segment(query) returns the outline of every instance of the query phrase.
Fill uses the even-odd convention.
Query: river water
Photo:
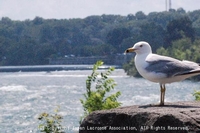
[[[38,117],[40,113],[44,112],[53,113],[57,106],[60,106],[59,114],[64,117],[62,125],[66,130],[67,133],[74,133],[78,129],[80,117],[83,115],[83,109],[79,99],[83,97],[83,93],[85,93],[85,81],[87,76],[91,74],[91,70],[77,70],[75,71],[65,71],[43,72],[26,72],[4,73],[0,73],[0,133],[39,133],[38,125],[39,125]],[[113,92],[121,91],[121,95],[118,100],[122,103],[122,106],[127,106],[132,105],[158,103],[160,98],[159,85],[143,79],[141,78],[136,78],[127,76],[122,69],[116,69],[110,77],[114,79],[117,84]],[[194,100],[192,93],[196,90],[200,90],[200,82],[183,81],[181,82],[175,83],[167,85],[166,95],[165,102],[187,101]]]

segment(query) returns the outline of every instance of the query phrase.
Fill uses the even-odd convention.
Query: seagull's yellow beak
[[[127,53],[134,52],[136,50],[133,48],[129,48],[124,52]]]

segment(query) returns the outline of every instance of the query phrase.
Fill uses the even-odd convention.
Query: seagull
[[[177,59],[166,56],[162,56],[157,54],[153,54],[152,51],[151,47],[147,42],[141,41],[136,43],[133,47],[129,48],[125,51],[125,53],[134,52],[136,53],[135,60],[135,65],[138,72],[139,72],[141,76],[150,81],[154,82],[159,83],[160,87],[160,93],[161,91],[160,98],[160,104],[158,105],[162,106],[164,105],[165,91],[166,89],[165,84],[175,82],[181,81],[192,76],[194,76],[200,74],[200,65],[194,62],[185,60],[181,61]]]

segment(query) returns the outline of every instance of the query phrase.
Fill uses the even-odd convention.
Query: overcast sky
[[[3,17],[8,17],[13,20],[20,20],[33,19],[37,16],[47,19],[50,18],[62,19],[77,18],[84,18],[88,16],[95,15],[109,14],[122,15],[126,16],[127,15],[131,13],[134,14],[139,11],[143,11],[146,15],[151,12],[157,11],[157,12],[161,11],[165,11],[165,1],[167,0],[0,0],[0,18]],[[181,7],[185,9],[187,11],[191,11],[195,10],[200,9],[200,0],[171,0],[172,2],[172,7],[173,9],[177,9]]]

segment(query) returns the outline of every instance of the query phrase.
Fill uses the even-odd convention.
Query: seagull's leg
[[[164,104],[165,96],[165,92],[166,88],[164,83],[163,85],[163,98],[162,102],[163,100],[163,106]]]
[[[165,85],[164,84],[160,84],[160,93],[161,91],[160,98],[160,106],[163,106],[164,105],[164,101],[165,91]]]
[[[160,94],[161,92],[160,97],[160,103],[158,104],[150,104],[150,106],[163,106],[164,105],[165,91],[165,84],[161,84],[160,82]]]
[[[160,93],[161,91],[160,98],[160,106],[162,103],[162,98],[163,100],[162,95],[163,97],[162,92],[162,84],[160,84]]]

